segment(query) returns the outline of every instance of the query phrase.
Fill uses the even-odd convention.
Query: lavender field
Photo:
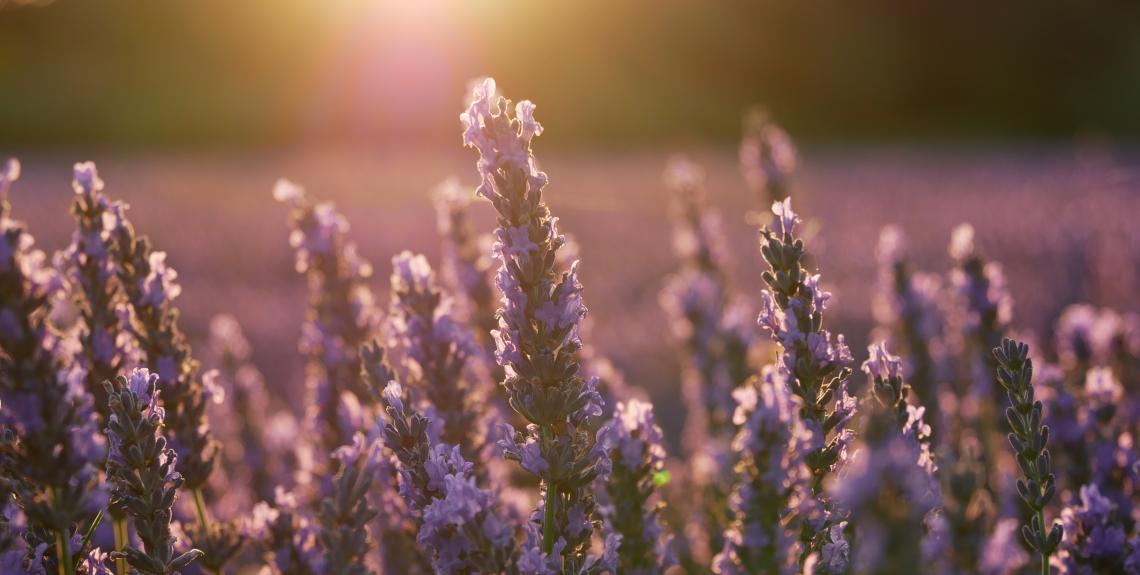
[[[835,332],[846,334],[853,349],[864,349],[871,337],[877,265],[874,252],[882,226],[896,223],[907,233],[913,259],[926,271],[944,273],[952,266],[948,250],[952,228],[971,222],[986,255],[1002,263],[1014,301],[1014,326],[1051,343],[1051,327],[1066,306],[1084,301],[1136,314],[1135,294],[1140,287],[1140,153],[1074,143],[1068,146],[967,148],[946,146],[810,148],[802,151],[793,183],[798,208],[816,229],[812,251],[837,304],[828,319]],[[451,176],[473,186],[472,161],[460,149],[421,150],[305,151],[218,156],[136,154],[95,160],[112,196],[131,205],[132,218],[180,271],[182,326],[195,346],[205,345],[212,316],[233,314],[252,343],[254,362],[284,399],[302,391],[304,358],[295,351],[305,311],[305,282],[294,273],[283,208],[270,197],[274,181],[286,175],[335,205],[353,224],[349,235],[377,271],[371,285],[381,303],[387,300],[389,259],[404,248],[424,254],[437,266],[441,249],[431,191]],[[679,266],[671,247],[670,194],[661,177],[669,157],[685,151],[707,170],[709,203],[720,212],[730,247],[730,270],[741,293],[758,299],[764,267],[747,212],[761,209],[740,172],[736,150],[699,147],[596,154],[568,151],[543,154],[542,167],[553,176],[549,202],[580,246],[593,343],[602,348],[628,378],[652,395],[667,436],[675,446],[684,414],[679,398],[680,364],[658,296],[666,277]],[[23,173],[13,201],[45,250],[62,249],[70,239],[74,222],[61,216],[72,200],[70,169],[75,157],[22,157]],[[479,202],[470,208],[476,231],[489,234],[494,224],[490,207]],[[282,406],[299,412],[301,404],[283,401]]]
[[[461,117],[464,145],[479,154],[475,171],[459,154],[399,153],[389,157],[267,154],[251,158],[137,157],[74,165],[70,190],[57,157],[10,160],[0,178],[3,256],[0,272],[2,557],[5,571],[33,573],[663,573],[1137,573],[1140,569],[1137,521],[1140,319],[1133,304],[1140,250],[1136,164],[1128,153],[1089,147],[1025,150],[796,150],[781,128],[767,120],[750,122],[736,158],[722,149],[664,159],[661,153],[535,157],[531,142],[544,131],[529,100],[512,109],[486,79]],[[70,203],[74,224],[59,216]]]

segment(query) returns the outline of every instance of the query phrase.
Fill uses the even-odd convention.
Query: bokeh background
[[[303,279],[293,272],[282,207],[269,197],[275,179],[285,175],[339,206],[353,224],[352,235],[378,271],[374,287],[383,301],[391,254],[407,247],[439,260],[429,190],[450,175],[474,184],[474,154],[460,145],[458,116],[471,79],[492,74],[508,97],[533,99],[546,130],[535,149],[552,181],[548,198],[566,228],[579,240],[595,343],[637,384],[649,389],[672,435],[680,421],[677,361],[657,299],[664,277],[675,268],[661,171],[669,155],[683,151],[706,165],[712,202],[722,211],[732,243],[737,289],[758,295],[761,265],[745,212],[755,208],[735,165],[742,113],[759,102],[792,134],[801,149],[793,201],[818,230],[812,246],[826,285],[836,292],[833,328],[845,333],[859,356],[870,332],[875,243],[882,224],[897,222],[911,235],[914,258],[928,271],[945,271],[951,227],[967,220],[975,225],[982,251],[1005,264],[1019,328],[1044,334],[1065,304],[1084,301],[1140,312],[1140,147],[1140,3],[1121,1],[1042,1],[698,2],[675,0],[609,2],[492,0],[268,0],[168,2],[58,0],[50,3],[0,0],[0,154],[20,156],[25,172],[11,199],[46,250],[63,248],[71,234],[69,169],[76,160],[96,160],[111,195],[130,201],[136,226],[151,236],[181,274],[185,328],[200,339],[213,313],[237,315],[255,345],[255,359],[283,398],[297,397],[303,371],[295,348],[305,299]],[[478,221],[490,230],[489,209],[481,209]]]

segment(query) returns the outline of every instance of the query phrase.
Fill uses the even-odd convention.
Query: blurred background
[[[28,221],[44,249],[62,249],[70,237],[71,164],[95,159],[112,196],[129,201],[136,226],[151,236],[181,274],[185,328],[198,340],[215,312],[236,314],[256,346],[255,359],[283,394],[302,382],[301,360],[295,351],[305,299],[303,279],[293,272],[283,208],[269,197],[274,180],[284,175],[337,204],[353,224],[352,236],[377,269],[375,288],[383,302],[390,256],[405,247],[439,257],[429,190],[451,174],[473,185],[475,154],[461,148],[458,117],[471,79],[491,74],[508,97],[533,99],[546,130],[535,149],[552,181],[547,198],[580,245],[595,342],[635,384],[649,388],[671,432],[679,428],[678,364],[657,299],[664,277],[676,268],[660,171],[672,153],[687,152],[707,167],[711,202],[723,212],[740,292],[759,294],[761,263],[745,212],[756,207],[735,164],[743,112],[761,102],[797,141],[801,156],[792,191],[798,210],[820,230],[812,245],[825,285],[836,292],[833,329],[846,333],[860,362],[871,325],[874,248],[881,225],[896,222],[910,234],[915,260],[928,271],[945,272],[950,229],[961,222],[973,222],[982,251],[1005,264],[1019,328],[1044,334],[1065,305],[1080,300],[1137,312],[1140,265],[1140,149],[1140,3],[1121,1],[1038,1],[698,2],[674,0],[611,2],[492,0],[266,0],[173,2],[0,0],[0,155],[21,157],[25,177],[12,193],[16,217]],[[490,230],[490,210],[480,205],[479,224]]]

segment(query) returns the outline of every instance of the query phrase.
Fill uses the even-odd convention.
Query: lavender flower
[[[472,338],[450,315],[450,301],[437,287],[434,275],[425,257],[405,251],[394,257],[391,281],[391,302],[389,318],[392,345],[404,352],[406,383],[423,395],[443,427],[439,440],[446,444],[459,446],[468,461],[480,461],[479,453],[485,444],[484,431],[481,427],[484,411],[484,390],[479,387],[467,368],[468,360],[479,352]]]
[[[1058,552],[1062,574],[1118,574],[1130,573],[1126,566],[1129,548],[1125,526],[1125,516],[1120,515],[1118,507],[1113,501],[1102,496],[1095,484],[1080,487],[1079,503],[1066,507],[1061,514],[1064,533]]]
[[[921,404],[931,410],[932,420],[937,422],[939,402],[936,381],[942,373],[940,366],[944,344],[941,340],[945,319],[939,305],[939,293],[942,287],[936,276],[913,271],[906,258],[906,240],[899,228],[893,225],[882,228],[876,253],[880,268],[877,290],[873,308],[875,318],[882,330],[881,336],[904,358],[907,380],[915,391]]]
[[[178,455],[180,474],[193,499],[198,522],[188,530],[195,546],[202,549],[205,555],[202,566],[215,572],[236,555],[242,542],[235,524],[210,521],[203,491],[214,469],[219,447],[212,434],[207,414],[208,402],[221,399],[206,384],[179,324],[180,313],[173,301],[181,294],[177,271],[166,263],[166,252],[154,251],[147,238],[138,236],[130,224],[121,215],[113,234],[121,261],[118,271],[119,281],[130,305],[128,325],[139,345],[140,361],[158,376],[170,446]]]
[[[292,207],[289,221],[291,229],[290,243],[296,250],[296,270],[307,276],[309,288],[309,307],[302,333],[301,351],[308,357],[308,422],[328,452],[351,441],[356,431],[362,431],[359,422],[371,418],[365,413],[359,418],[341,418],[342,407],[369,406],[371,395],[359,377],[360,361],[357,350],[374,336],[379,318],[368,282],[372,272],[372,267],[357,254],[355,244],[345,237],[349,227],[347,222],[331,203],[314,203],[300,187],[281,179],[274,190],[274,198]]]
[[[812,475],[803,457],[815,450],[819,440],[801,418],[802,400],[791,394],[783,371],[767,365],[760,379],[753,385],[740,388],[734,394],[739,404],[733,419],[740,429],[733,443],[733,451],[740,455],[736,465],[737,483],[729,502],[735,518],[725,536],[724,548],[713,560],[713,572],[718,573],[798,573],[798,563],[804,551],[800,536],[801,528],[818,523],[820,510],[812,493]]]
[[[687,521],[689,533],[681,553],[688,562],[707,564],[713,552],[723,546],[722,534],[726,526],[727,483],[731,475],[732,458],[728,449],[735,431],[731,423],[735,402],[731,394],[753,374],[748,359],[752,345],[757,339],[750,312],[733,295],[727,272],[726,242],[718,214],[708,208],[703,186],[704,174],[700,167],[681,157],[670,160],[664,179],[674,198],[674,247],[683,267],[668,279],[659,299],[670,318],[673,333],[683,352],[682,390],[687,412],[682,442],[689,457],[688,479],[697,492]]]
[[[110,411],[106,432],[111,445],[107,463],[107,475],[113,486],[113,495],[131,517],[142,548],[129,547],[117,550],[111,555],[124,557],[133,569],[149,575],[174,575],[204,554],[196,549],[176,555],[170,526],[177,489],[183,485],[183,478],[175,469],[178,458],[175,451],[168,448],[162,433],[165,411],[159,404],[158,375],[141,368],[132,372],[129,378],[120,376],[114,384],[107,382]]]
[[[604,485],[607,503],[601,508],[607,533],[614,533],[620,536],[617,546],[618,572],[633,574],[661,573],[666,567],[672,564],[671,537],[664,532],[659,516],[665,504],[655,494],[660,483],[667,481],[664,469],[665,454],[662,431],[654,421],[652,404],[632,399],[626,403],[619,403],[614,417],[598,431],[598,441],[611,458],[611,473]]]
[[[599,453],[585,424],[602,411],[594,383],[578,376],[578,322],[585,314],[576,264],[560,275],[554,269],[555,255],[564,242],[541,195],[548,177],[537,169],[530,149],[531,139],[543,129],[533,118],[534,104],[520,101],[511,115],[506,99],[496,96],[494,80],[486,79],[476,88],[474,100],[462,117],[465,145],[476,148],[481,156],[477,164],[482,180],[477,193],[490,201],[498,214],[494,254],[500,265],[495,283],[502,294],[502,308],[498,311],[499,327],[493,334],[496,341],[496,359],[505,371],[504,385],[512,407],[532,424],[515,438],[515,442],[537,441],[545,469],[538,475],[543,489],[542,552],[551,554],[558,539],[566,542],[561,552],[563,572],[580,572],[594,563],[587,555],[595,504],[588,487],[599,473]],[[519,452],[508,448],[507,456],[521,461]]]
[[[109,415],[103,382],[112,379],[126,366],[134,361],[134,351],[137,346],[132,335],[121,323],[129,314],[118,276],[120,267],[115,240],[125,222],[125,204],[110,201],[102,192],[104,185],[92,162],[75,164],[73,186],[75,193],[72,210],[77,226],[70,245],[64,253],[69,279],[75,292],[73,298],[82,320],[78,336],[81,351],[77,359],[87,372],[86,385],[103,420]]]
[[[272,432],[270,396],[263,375],[251,361],[252,349],[235,317],[228,315],[218,315],[211,319],[208,343],[210,365],[215,368],[215,384],[222,390],[225,400],[210,404],[209,414],[217,429],[218,436],[223,438],[221,457],[225,463],[231,484],[239,484],[259,500],[272,501],[281,478],[287,475],[283,460],[286,454],[280,453],[268,435]]]
[[[148,239],[136,235],[132,226],[124,221],[117,231],[117,248],[122,255],[122,265],[119,271],[119,279],[132,307],[132,329],[136,336],[144,364],[159,377],[171,446],[179,455],[181,473],[189,490],[197,490],[206,483],[213,468],[218,446],[212,438],[206,416],[208,392],[200,380],[197,361],[193,359],[190,348],[178,324],[179,313],[173,301],[182,291],[176,281],[178,273],[166,263],[166,253],[152,250]]]
[[[807,455],[806,461],[813,474],[813,488],[818,494],[824,478],[844,456],[852,435],[845,425],[855,412],[855,401],[847,392],[847,382],[852,358],[841,334],[833,341],[830,333],[823,328],[823,313],[830,295],[819,287],[819,275],[809,275],[801,264],[805,254],[803,241],[793,234],[799,219],[792,210],[790,200],[773,204],[774,224],[761,231],[761,250],[771,269],[762,275],[769,289],[763,292],[759,323],[780,346],[777,367],[787,375],[786,382],[792,392],[803,400],[802,417],[805,423],[819,439],[816,448]]]
[[[365,566],[365,559],[374,545],[368,525],[376,516],[378,512],[369,502],[366,496],[372,488],[374,479],[382,462],[381,444],[378,439],[369,439],[358,433],[351,444],[339,448],[333,455],[339,462],[340,470],[334,480],[331,493],[321,501],[318,516],[320,523],[319,539],[326,553],[323,568],[330,573],[342,573],[348,575],[365,575],[373,572]]]
[[[1033,515],[1030,525],[1023,526],[1022,533],[1029,546],[1040,554],[1042,575],[1049,574],[1049,557],[1060,543],[1063,529],[1060,522],[1055,522],[1046,535],[1044,510],[1055,493],[1055,479],[1051,470],[1051,456],[1046,446],[1049,436],[1049,427],[1042,425],[1042,403],[1034,400],[1032,360],[1028,356],[1028,345],[1005,338],[1001,346],[993,350],[998,363],[997,380],[1008,393],[1010,406],[1005,413],[1011,430],[1009,440],[1024,478],[1017,481],[1017,491]]]
[[[882,343],[869,346],[869,358],[862,366],[868,376],[871,398],[863,402],[866,423],[861,434],[865,444],[846,467],[842,476],[832,487],[832,495],[842,508],[848,510],[850,523],[855,526],[851,562],[852,570],[857,573],[909,573],[939,570],[945,543],[944,523],[939,513],[941,491],[929,442],[930,427],[923,422],[924,408],[907,403],[909,388],[902,376],[902,362],[898,357],[890,355]]]
[[[496,328],[493,276],[493,270],[481,240],[491,242],[489,238],[476,235],[472,228],[469,211],[471,191],[463,189],[454,177],[438,185],[434,194],[438,231],[443,241],[442,276],[445,283],[459,302],[466,319],[473,328],[482,344],[491,345],[490,332]]]
[[[273,575],[317,575],[325,573],[325,555],[319,541],[321,528],[308,511],[299,505],[295,494],[278,488],[272,507],[263,502],[254,507],[249,534],[250,538],[261,543],[265,550],[266,566]]]
[[[103,459],[106,449],[97,430],[97,418],[84,384],[85,372],[73,363],[75,342],[49,325],[50,302],[64,289],[63,278],[47,266],[44,252],[34,249],[34,240],[23,223],[11,219],[7,193],[19,174],[19,163],[10,159],[0,172],[0,351],[0,423],[3,433],[0,479],[12,488],[29,528],[25,530],[29,564],[41,564],[45,570],[74,573],[77,549],[72,543],[72,533],[85,528],[107,499],[98,483],[97,462]]]
[[[429,550],[433,569],[437,573],[507,573],[511,567],[514,553],[514,529],[497,514],[495,493],[478,488],[473,463],[464,459],[458,445],[448,445],[431,439],[427,432],[430,422],[420,414],[409,410],[402,387],[395,381],[390,381],[382,391],[389,422],[384,427],[384,436],[399,462],[400,494],[410,505],[417,517],[418,529],[417,541]]]
[[[788,134],[772,120],[764,110],[754,110],[744,118],[744,132],[739,151],[740,170],[760,206],[766,206],[773,202],[783,201],[789,194],[789,180],[797,165],[796,150]]]
[[[991,394],[992,378],[989,374],[995,369],[993,358],[985,352],[999,345],[1003,336],[1007,333],[1012,316],[1012,298],[1007,290],[1001,266],[982,257],[975,245],[973,227],[964,223],[953,230],[949,251],[956,265],[950,275],[951,285],[957,297],[956,315],[953,319],[953,328],[966,339],[960,344],[968,360],[965,364],[971,371],[965,379],[971,383],[970,392],[978,396],[983,403],[988,403],[991,398],[1002,400],[1001,392],[996,390]]]

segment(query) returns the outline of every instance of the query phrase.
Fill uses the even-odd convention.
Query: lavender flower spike
[[[351,444],[340,448],[333,455],[340,463],[340,470],[334,480],[331,493],[321,501],[318,516],[321,528],[319,538],[325,552],[324,568],[326,572],[348,575],[366,575],[373,572],[365,566],[365,559],[375,544],[371,537],[369,523],[379,514],[367,498],[382,462],[381,444],[378,439],[369,439],[359,432]]]
[[[94,398],[95,406],[104,420],[108,416],[104,382],[114,378],[122,368],[135,360],[133,356],[138,344],[121,320],[129,316],[124,294],[117,279],[121,265],[114,239],[125,224],[125,204],[110,201],[103,193],[104,182],[99,178],[94,163],[75,164],[73,186],[75,193],[72,210],[77,226],[70,245],[64,253],[68,276],[74,288],[74,301],[82,319],[79,337],[81,345],[78,359],[87,372],[86,387]]]
[[[802,400],[791,394],[783,372],[768,365],[759,380],[734,392],[738,402],[733,421],[740,427],[732,448],[740,455],[736,466],[737,484],[729,503],[736,518],[726,534],[724,547],[713,561],[713,572],[723,574],[768,573],[787,574],[798,573],[798,562],[804,550],[800,540],[800,529],[814,520],[820,511],[811,492],[811,473],[803,458],[817,442],[808,426],[801,420]]]
[[[841,334],[834,341],[830,333],[823,328],[823,313],[831,294],[820,289],[820,275],[810,275],[802,266],[805,251],[803,241],[795,236],[795,228],[800,220],[792,210],[790,198],[773,204],[774,223],[761,232],[761,251],[770,268],[762,276],[769,289],[762,292],[762,306],[758,322],[781,347],[777,366],[787,375],[786,382],[792,392],[802,400],[802,418],[817,436],[819,444],[806,458],[814,478],[814,489],[818,492],[824,478],[842,457],[852,436],[845,426],[855,411],[855,400],[847,394],[847,384],[852,358]]]
[[[476,236],[470,221],[471,190],[462,188],[456,178],[450,178],[437,187],[433,195],[437,216],[437,228],[443,241],[442,274],[445,283],[461,304],[464,319],[475,329],[481,343],[491,347],[490,333],[496,326],[493,275],[491,263],[480,241],[489,238],[485,235]]]
[[[1026,344],[1006,338],[993,352],[998,364],[997,380],[1007,392],[1010,405],[1005,412],[1011,430],[1009,440],[1024,478],[1018,478],[1017,491],[1033,516],[1030,525],[1023,526],[1022,533],[1028,545],[1041,555],[1041,574],[1049,575],[1049,558],[1062,539],[1063,529],[1059,521],[1054,522],[1048,533],[1044,532],[1046,523],[1044,510],[1054,496],[1056,489],[1055,480],[1051,470],[1051,457],[1047,445],[1050,429],[1042,423],[1042,402],[1034,400],[1034,388],[1032,383],[1033,367]]]
[[[795,148],[788,134],[772,120],[768,114],[762,110],[753,110],[744,118],[744,133],[739,150],[740,170],[759,204],[763,207],[767,202],[782,201],[789,196],[789,180],[796,167],[797,157]]]
[[[19,173],[19,163],[10,159],[0,172],[0,351],[0,479],[14,491],[15,500],[26,519],[27,563],[39,564],[51,572],[74,573],[76,548],[71,535],[79,529],[86,529],[92,517],[106,504],[106,494],[99,484],[97,466],[106,453],[97,425],[97,418],[84,383],[85,371],[73,363],[75,341],[53,329],[48,320],[50,302],[64,290],[63,278],[47,265],[45,253],[34,248],[34,240],[23,223],[12,219],[7,194]]]
[[[384,436],[399,461],[400,494],[412,507],[418,526],[417,541],[429,550],[434,571],[441,574],[513,572],[514,550],[514,530],[496,511],[496,497],[494,493],[477,487],[473,464],[464,459],[458,446],[432,441],[427,432],[430,422],[422,416],[409,408],[401,385],[394,380],[385,385],[383,399],[389,421],[384,427]]]
[[[420,393],[432,407],[442,427],[440,439],[443,443],[459,446],[467,460],[480,462],[479,453],[485,442],[482,424],[484,390],[479,388],[467,368],[468,360],[479,353],[478,347],[463,327],[452,319],[450,313],[451,301],[437,287],[434,273],[424,256],[405,251],[392,258],[393,272],[391,278],[391,303],[389,317],[392,345],[403,352],[407,385]]]
[[[369,405],[372,396],[359,377],[360,362],[358,354],[360,347],[372,339],[378,326],[379,316],[368,281],[372,274],[372,266],[357,254],[355,244],[347,239],[348,221],[328,202],[316,203],[301,188],[285,180],[280,180],[274,190],[274,198],[292,207],[289,217],[291,246],[296,250],[296,270],[307,277],[309,289],[309,305],[302,331],[301,349],[308,359],[307,384],[309,393],[307,423],[320,438],[326,453],[352,441],[356,431],[363,431],[353,419],[339,417],[342,405]]]
[[[580,377],[578,323],[585,314],[576,264],[560,274],[555,270],[556,252],[565,243],[541,195],[548,177],[538,170],[530,148],[532,139],[543,130],[533,117],[534,105],[527,101],[519,102],[512,115],[506,99],[496,96],[494,80],[487,79],[476,87],[473,102],[462,116],[464,144],[479,150],[478,170],[482,180],[477,193],[490,201],[498,214],[493,252],[500,265],[495,282],[502,295],[498,329],[494,332],[497,362],[506,370],[505,386],[511,406],[531,424],[515,438],[515,443],[537,443],[541,465],[527,466],[541,481],[543,494],[542,551],[551,554],[558,539],[566,543],[561,549],[563,572],[581,572],[596,563],[587,554],[592,534],[595,503],[588,487],[602,469],[587,422],[601,413],[600,397],[592,382]],[[507,449],[509,458],[523,461],[518,450]]]
[[[162,433],[165,411],[158,403],[157,375],[141,368],[133,371],[129,377],[120,376],[114,384],[107,382],[110,412],[106,432],[111,445],[107,463],[107,476],[113,487],[113,497],[120,502],[131,518],[142,547],[119,549],[112,553],[112,557],[125,557],[132,568],[146,575],[172,575],[204,555],[197,548],[176,556],[170,524],[177,490],[183,483],[183,477],[175,471],[177,456],[174,450],[168,448]]]
[[[625,403],[619,403],[613,418],[598,431],[598,441],[610,456],[612,471],[604,486],[607,501],[602,510],[607,532],[620,535],[617,551],[618,572],[634,574],[660,573],[673,562],[670,536],[663,531],[660,514],[665,504],[655,494],[658,486],[667,480],[664,470],[665,451],[663,445],[663,434],[654,421],[652,404],[635,399]]]

